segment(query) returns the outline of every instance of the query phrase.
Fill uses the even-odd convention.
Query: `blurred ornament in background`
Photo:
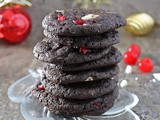
[[[25,0],[0,0],[0,7],[4,7],[12,5],[18,5],[27,6],[31,7],[32,5],[29,1]]]
[[[0,7],[1,5],[0,12],[0,38],[7,42],[12,43],[19,43],[25,40],[28,36],[30,32],[31,28],[31,19],[28,13],[22,8],[25,6],[31,6],[31,2],[29,5],[29,2],[25,0],[4,0],[0,2]]]
[[[148,15],[150,14],[144,13],[138,13],[130,15],[126,18],[127,24],[125,27],[126,30],[131,33],[135,35],[146,35],[153,31],[153,30],[156,26],[156,23],[152,16]]]
[[[111,4],[111,1],[113,0],[72,0],[72,7],[76,7],[79,6],[81,8],[99,8],[99,6],[103,4],[103,5],[106,4]]]

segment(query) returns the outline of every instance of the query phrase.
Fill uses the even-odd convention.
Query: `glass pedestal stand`
[[[140,120],[140,119],[131,109],[137,104],[139,100],[137,96],[134,94],[127,91],[123,89],[120,89],[118,98],[117,98],[113,107],[109,110],[100,116],[88,116],[78,117],[66,118],[52,114],[48,111],[46,107],[43,107],[41,103],[36,99],[32,97],[30,92],[32,88],[39,80],[39,74],[36,72],[38,71],[30,70],[30,74],[18,80],[9,87],[8,91],[8,95],[10,99],[14,102],[19,103],[21,104],[20,109],[20,111],[23,116],[26,120]]]

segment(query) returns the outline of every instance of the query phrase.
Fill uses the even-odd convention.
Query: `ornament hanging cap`
[[[31,2],[30,2],[26,0],[0,0],[0,7],[9,6],[7,5],[13,4],[17,4],[25,6],[27,6],[31,7],[32,6]]]

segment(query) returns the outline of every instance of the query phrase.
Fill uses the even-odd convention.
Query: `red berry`
[[[38,89],[41,90],[45,90],[44,85],[43,87],[40,83],[40,85],[38,85]]]
[[[89,49],[84,47],[80,47],[79,52],[85,54],[89,52],[91,51]]]
[[[137,57],[139,57],[141,53],[141,49],[139,45],[135,44],[131,44],[128,48],[128,50],[126,51],[133,52],[139,56]]]
[[[143,72],[151,72],[153,70],[154,66],[154,65],[153,61],[149,58],[143,58],[139,61],[138,65],[138,69]]]
[[[128,51],[124,53],[123,59],[125,63],[129,65],[133,65],[136,64],[136,63],[138,59],[138,58],[137,54],[136,54],[132,52],[128,52]]]
[[[61,15],[59,15],[57,19],[57,20],[62,21],[66,20],[65,19],[65,17]]]
[[[82,25],[87,22],[81,19],[78,20],[77,20],[72,21],[78,25]]]

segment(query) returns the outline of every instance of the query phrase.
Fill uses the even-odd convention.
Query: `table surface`
[[[67,7],[64,2],[57,0],[48,1],[46,0],[29,0],[32,2],[33,6],[27,9],[31,15],[33,22],[32,30],[31,34],[28,39],[24,42],[18,45],[11,45],[0,42],[0,82],[1,80],[0,89],[0,120],[23,120],[23,118],[19,111],[19,104],[13,103],[8,99],[7,92],[8,87],[19,78],[25,76],[29,68],[35,68],[43,64],[37,60],[33,56],[32,51],[33,47],[37,42],[42,40],[44,38],[41,26],[41,22],[44,16],[51,11],[57,9],[63,9]],[[123,72],[126,66],[122,61],[120,65],[121,67],[121,74],[124,78],[128,80],[128,85],[126,88],[127,90],[137,94],[140,99],[140,101],[134,109],[135,112],[139,115],[142,120],[160,120],[160,99],[159,101],[160,95],[160,82],[149,82],[153,79],[151,74],[143,74],[137,73],[136,67],[134,68],[136,72],[133,72],[136,74],[128,75],[124,76]],[[160,29],[155,29],[150,35],[142,37],[137,37],[128,33],[123,29],[119,30],[122,35],[122,41],[117,47],[123,52],[128,48],[126,47],[132,43],[136,43],[140,45],[142,49],[142,56],[146,56],[150,57],[154,60],[156,68],[153,72],[160,72],[160,67],[158,67],[160,64],[160,52],[159,48],[160,42]],[[160,23],[160,15],[159,13],[160,9],[159,4],[160,6],[160,1],[158,0],[117,0],[113,0],[111,5],[103,6],[103,8],[108,9],[115,10],[121,13],[125,17],[130,14],[136,12],[146,12],[152,15],[156,20],[156,21]],[[138,76],[139,80],[137,81],[133,79]]]

